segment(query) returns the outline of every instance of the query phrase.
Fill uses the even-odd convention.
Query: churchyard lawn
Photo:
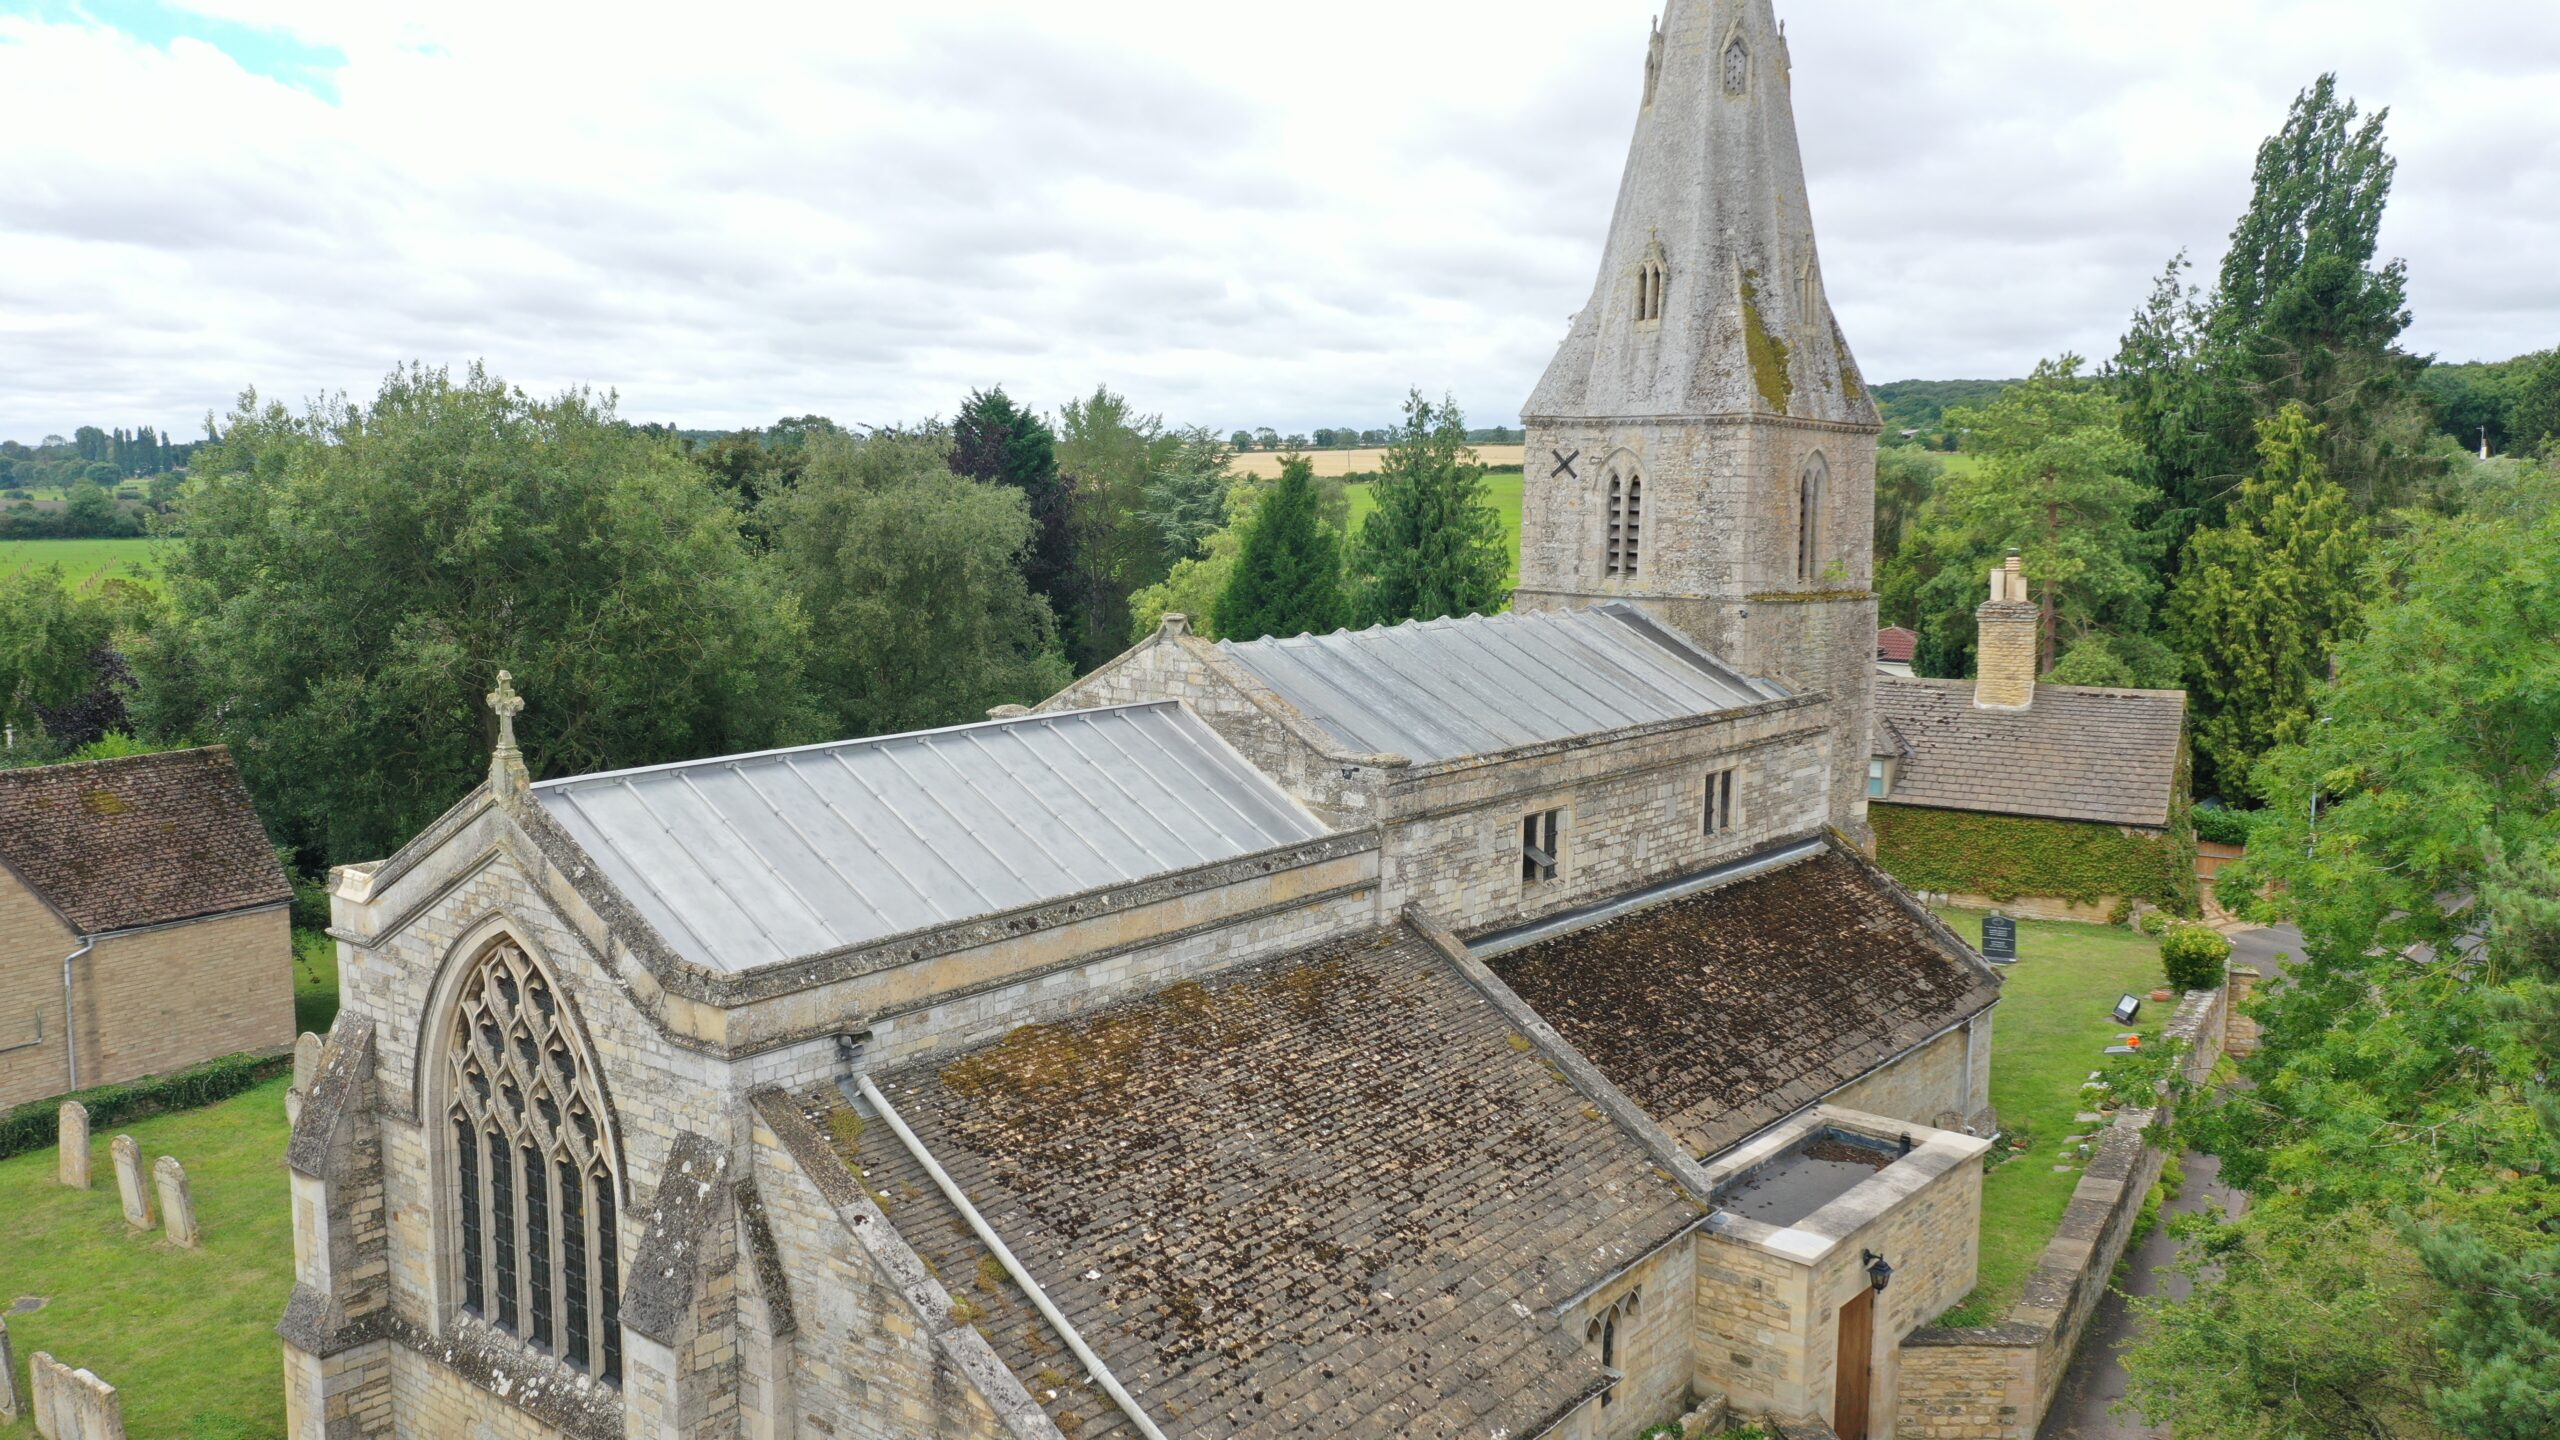
[[[67,1189],[55,1184],[57,1154],[50,1146],[0,1163],[0,1311],[25,1296],[45,1299],[42,1309],[7,1316],[23,1388],[28,1357],[40,1349],[118,1385],[129,1433],[137,1439],[244,1440],[281,1434],[284,1418],[280,1344],[273,1331],[292,1287],[292,1246],[283,1152],[288,1132],[284,1104],[289,1076],[279,1076],[227,1101],[196,1110],[157,1116],[119,1127],[136,1138],[147,1161],[173,1154],[186,1168],[205,1241],[201,1250],[171,1249],[159,1234],[128,1232],[119,1205],[111,1147],[117,1130],[102,1128],[92,1136],[94,1189]],[[30,1422],[0,1428],[7,1440],[35,1435]]]
[[[59,566],[66,584],[82,589],[100,578],[126,579],[157,589],[158,579],[155,552],[160,542],[146,537],[111,539],[58,539],[0,541],[0,575],[14,574],[23,570]]]
[[[2101,1128],[2073,1118],[2088,1109],[2080,1088],[2091,1072],[2105,1067],[2104,1049],[2118,1034],[2138,1029],[2151,1044],[2166,1026],[2174,1006],[2145,1001],[2136,1025],[2116,1027],[2109,1010],[2125,992],[2144,996],[2165,982],[2156,941],[2124,927],[2026,920],[2018,923],[2019,962],[2005,968],[2002,999],[1995,1013],[1990,1095],[2005,1132],[2027,1134],[2031,1148],[1992,1169],[1984,1180],[1981,1258],[1976,1289],[1941,1321],[1951,1325],[1992,1324],[2004,1318],[2056,1230],[2086,1164],[2065,1142]],[[1969,941],[1979,941],[1982,911],[1942,909],[1937,912]]]
[[[339,1000],[336,943],[320,930],[297,929],[293,932],[296,1032],[326,1036],[339,1009]]]

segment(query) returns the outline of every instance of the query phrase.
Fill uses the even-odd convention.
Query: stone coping
[[[1705,1222],[1709,1232],[1756,1248],[1796,1264],[1812,1266],[1959,1165],[1978,1162],[1991,1148],[1990,1140],[1830,1105],[1819,1105],[1725,1153],[1708,1166],[1709,1176],[1719,1189],[1825,1130],[1835,1130],[1896,1144],[1909,1136],[1912,1150],[1793,1224],[1780,1227],[1720,1209]]]

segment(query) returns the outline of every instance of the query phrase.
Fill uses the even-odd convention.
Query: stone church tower
[[[1872,499],[1879,418],[1825,297],[1791,107],[1788,50],[1768,0],[1670,0],[1647,48],[1640,112],[1595,286],[1525,408],[1527,476],[1518,610],[1569,609],[1612,598],[1632,601],[1742,670],[1832,698],[1832,823],[1863,840],[1875,615],[1871,568]]]

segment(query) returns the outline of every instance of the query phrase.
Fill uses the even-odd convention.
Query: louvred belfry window
[[[619,1379],[618,1289],[613,1162],[603,1139],[601,1094],[577,1057],[561,996],[523,949],[502,941],[483,953],[466,976],[446,1047],[459,1233],[458,1260],[464,1308],[610,1383]]]
[[[1622,477],[1613,473],[1608,482],[1608,522],[1606,542],[1606,571],[1612,577],[1633,577],[1639,570],[1643,495],[1641,478],[1633,475]]]

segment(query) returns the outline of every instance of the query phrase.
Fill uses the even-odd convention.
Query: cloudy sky
[[[1380,425],[1408,385],[1455,394],[1477,424],[1510,423],[1591,278],[1636,105],[1650,0],[1301,0],[1284,5],[853,0],[795,6],[454,0],[414,7],[345,0],[0,1],[0,438],[142,422],[190,431],[247,385],[281,398],[369,389],[399,361],[486,362],[527,389],[613,388],[629,417],[724,426],[813,411],[868,422],[946,413],[970,386],[999,383],[1043,407],[1104,382],[1180,423]],[[2185,246],[2208,270],[2247,194],[2251,153],[2301,86],[2328,68],[2366,106],[2387,105],[2400,174],[2384,243],[2410,263],[2416,350],[2489,359],[2560,343],[2560,6],[2547,1],[2063,4],[2048,0],[1781,0],[1826,279],[1864,371],[1879,378],[2011,375],[2066,347],[2103,356],[2166,257]]]

